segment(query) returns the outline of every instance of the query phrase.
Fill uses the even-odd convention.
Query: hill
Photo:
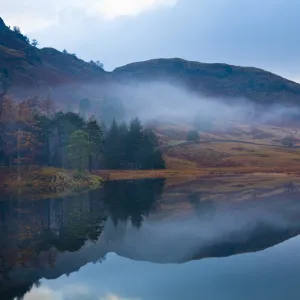
[[[27,37],[21,33],[18,28],[11,29],[5,25],[4,21],[0,17],[0,69],[6,68],[10,76],[11,85],[14,87],[23,86],[34,88],[54,86],[57,85],[103,79],[105,72],[102,68],[90,63],[85,62],[74,55],[68,53],[64,53],[52,48],[47,48],[39,49],[31,45]]]
[[[291,81],[269,72],[257,68],[236,66],[218,63],[213,64],[188,61],[178,58],[172,59],[156,59],[143,62],[132,63],[114,70],[113,73],[115,79],[120,81],[141,80],[165,80],[172,81],[176,84],[184,84],[192,90],[198,92],[214,97],[233,98],[247,98],[258,104],[267,105],[276,103],[293,104],[300,104],[300,85]]]
[[[116,69],[112,72],[107,72],[95,64],[86,62],[67,52],[61,52],[52,48],[44,48],[40,49],[31,45],[28,38],[22,34],[18,28],[11,29],[5,25],[4,21],[0,17],[0,69],[6,68],[11,78],[11,93],[19,86],[24,86],[36,89],[45,87],[64,86],[71,84],[75,85],[94,82],[98,84],[120,82],[164,80],[173,82],[177,85],[184,85],[194,91],[208,96],[225,98],[247,98],[258,104],[266,105],[280,103],[298,105],[300,101],[300,85],[296,83],[261,69],[250,67],[243,67],[217,63],[212,64],[187,61],[179,58],[167,59],[157,59],[129,64]],[[62,99],[69,100],[65,94]],[[84,91],[88,95],[88,91]]]

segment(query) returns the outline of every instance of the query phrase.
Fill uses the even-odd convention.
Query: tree
[[[13,158],[16,152],[17,146],[16,133],[18,129],[17,118],[18,113],[17,112],[16,105],[11,97],[8,97],[7,95],[2,98],[2,113],[0,117],[0,124],[1,132],[0,136],[1,154],[8,171],[10,172]]]
[[[140,149],[140,165],[141,169],[164,169],[166,168],[165,163],[163,159],[162,154],[159,148],[159,143],[156,134],[150,129],[146,129],[143,133],[143,138]]]
[[[95,61],[91,60],[90,63],[91,64],[94,66],[98,67],[103,69],[104,67],[103,62],[102,64],[99,60]]]
[[[82,177],[86,168],[87,168],[88,164],[89,156],[92,155],[91,142],[89,141],[89,137],[87,133],[86,132],[82,130],[78,130],[73,133],[70,138],[68,148],[68,155],[70,162],[73,167],[77,169],[78,173],[79,176]]]
[[[92,151],[93,155],[92,154],[89,155],[89,169],[91,172],[93,165],[93,163],[96,164],[99,162],[100,156],[102,151],[103,143],[103,133],[99,125],[96,120],[90,119],[87,124],[86,126],[86,130],[88,134],[89,141],[91,144]],[[94,156],[97,162],[93,162],[93,157]]]
[[[296,142],[296,140],[294,136],[290,135],[285,137],[281,140],[282,145],[290,148],[294,146]]]
[[[37,47],[39,43],[38,42],[36,39],[33,39],[31,43],[31,44],[33,47]]]
[[[28,169],[28,176],[30,179],[31,167],[36,161],[37,152],[40,150],[40,145],[36,135],[38,134],[37,127],[36,118],[34,117],[38,110],[38,105],[30,100],[20,102],[17,106],[17,119],[18,129],[17,133],[18,145],[18,154],[17,158],[18,166],[22,163],[22,165],[26,165]]]
[[[5,68],[4,68],[0,70],[0,116],[1,118],[3,107],[3,99],[6,94],[7,94],[10,82],[10,77],[7,69]]]
[[[53,136],[54,132],[54,124],[53,120],[48,117],[47,115],[41,114],[37,114],[34,116],[36,120],[36,126],[38,134],[37,135],[37,141],[40,143],[41,147],[40,151],[39,151],[37,159],[37,163],[41,164],[41,165],[45,164],[50,165],[50,151],[51,153],[50,146],[50,138]]]
[[[102,63],[98,60],[97,59],[96,64],[97,66],[103,69],[104,67],[103,63]]]
[[[140,151],[142,145],[143,139],[143,129],[140,121],[137,117],[130,122],[128,134],[125,141],[125,150],[126,160],[130,168],[139,169],[141,165],[140,156],[141,152]]]
[[[84,130],[85,124],[84,120],[77,114],[70,112],[64,113],[59,111],[55,116],[53,122],[53,127],[55,135],[52,148],[56,150],[51,154],[53,155],[54,165],[60,167],[68,167],[67,153],[66,148],[68,144],[69,139],[72,134],[73,133],[78,130]]]
[[[55,107],[54,103],[50,97],[50,95],[47,96],[47,97],[40,102],[40,112],[46,116],[49,117],[53,117],[55,113]]]
[[[189,132],[188,130],[187,139],[188,141],[197,142],[199,142],[200,138],[198,131],[194,130],[190,130]]]
[[[23,40],[29,44],[30,43],[30,39],[25,35],[21,34],[21,35],[23,39]]]
[[[111,169],[121,169],[124,161],[124,153],[122,145],[120,138],[120,132],[117,124],[115,120],[113,120],[112,124],[106,136],[104,143],[104,147],[103,151],[105,163],[106,168]]]
[[[21,34],[21,31],[19,27],[17,26],[13,26],[13,31],[17,33]]]
[[[65,54],[68,54],[67,50],[65,48],[62,52]]]

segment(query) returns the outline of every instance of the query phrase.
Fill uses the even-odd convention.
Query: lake
[[[29,192],[2,193],[0,204],[0,299],[50,300],[176,300],[189,299],[220,300],[299,299],[300,295],[300,188],[300,180],[257,177],[244,178],[192,179],[188,181],[171,183],[163,179],[153,179],[109,182],[100,190],[84,191],[59,197],[41,197],[33,191]]]

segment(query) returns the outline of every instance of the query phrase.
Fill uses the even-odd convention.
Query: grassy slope
[[[201,139],[200,143],[188,143],[183,139],[186,129],[184,130],[180,127],[177,129],[173,126],[172,130],[167,126],[156,129],[162,138],[165,149],[165,157],[168,169],[200,169],[204,170],[213,168],[227,170],[236,169],[238,170],[269,171],[284,172],[289,170],[294,171],[300,171],[300,144],[298,140],[294,148],[289,148],[281,146],[279,140],[291,133],[295,138],[300,140],[300,135],[294,128],[281,128],[273,126],[261,126],[257,127],[258,133],[253,137],[250,125],[238,124],[231,124],[231,127],[223,130],[217,128],[213,130],[205,132],[200,132]],[[176,129],[178,132],[178,138],[175,137]]]

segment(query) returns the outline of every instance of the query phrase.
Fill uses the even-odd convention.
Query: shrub
[[[199,131],[194,130],[190,130],[192,131],[189,131],[187,135],[187,139],[188,141],[199,142],[200,138],[200,136],[198,132]]]

